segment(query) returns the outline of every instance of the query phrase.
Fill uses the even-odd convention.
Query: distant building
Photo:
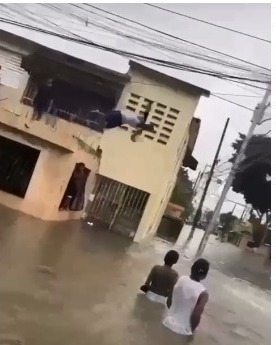
[[[149,238],[155,234],[170,197],[181,163],[194,169],[197,163],[187,145],[193,147],[191,124],[195,110],[201,96],[209,96],[209,92],[205,90],[158,72],[132,61],[127,74],[121,74],[86,61],[74,58],[69,55],[43,46],[43,42],[37,43],[4,31],[0,31],[0,55],[1,75],[0,98],[0,203],[12,208],[46,220],[60,220],[80,218],[85,208],[88,215],[104,223],[110,228],[134,237],[134,241],[141,241]],[[127,109],[136,113],[143,113],[149,101],[152,105],[148,120],[155,125],[155,133],[144,133],[140,142],[131,142],[130,137],[131,130],[115,129],[107,131],[103,134],[97,130],[97,126],[89,117],[89,110],[99,108],[109,110],[114,108]],[[31,121],[34,111],[34,101],[41,82],[53,78],[53,103],[39,121]]]

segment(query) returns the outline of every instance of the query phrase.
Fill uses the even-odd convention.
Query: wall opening
[[[40,151],[36,149],[1,136],[0,137],[0,189],[8,193],[13,194],[19,197],[24,198],[26,193],[33,173],[40,153]]]

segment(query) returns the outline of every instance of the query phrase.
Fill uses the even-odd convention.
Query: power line
[[[153,63],[160,66],[171,68],[178,70],[182,70],[190,72],[212,76],[220,79],[227,80],[231,80],[248,81],[260,83],[267,83],[267,81],[263,81],[255,79],[248,78],[236,76],[231,75],[219,72],[215,72],[204,69],[197,68],[192,66],[173,62],[166,60],[159,59],[139,54],[132,53],[127,51],[110,47],[96,43],[90,40],[84,39],[80,36],[70,32],[71,34],[81,38],[75,38],[44,29],[43,29],[19,22],[1,17],[0,16],[0,21],[35,31],[40,32],[54,36],[81,44],[90,46],[130,58],[134,58],[148,62]]]
[[[120,18],[125,20],[147,28],[152,31],[157,32],[160,34],[167,36],[186,43],[199,47],[203,49],[211,51],[216,53],[242,62],[265,70],[270,71],[268,68],[252,63],[247,60],[241,59],[225,53],[209,48],[201,45],[181,38],[159,30],[151,27],[144,24],[119,15],[113,13],[99,8],[95,6],[88,4],[84,4],[87,5],[87,6],[109,14]]]
[[[255,98],[259,98],[262,96],[252,95],[236,94],[220,93],[215,92],[211,94],[215,95],[224,96],[239,97],[244,97]]]
[[[232,83],[233,83],[238,87],[253,93],[257,95],[257,94],[252,91],[253,90],[248,89],[243,86],[242,85],[243,85],[247,86],[261,90],[266,90],[266,88],[263,88],[263,87],[250,84],[243,82],[238,83],[238,84],[242,84],[241,85],[237,85],[237,83],[237,82],[232,80],[229,80],[225,82]],[[262,97],[261,95],[260,97]]]
[[[271,130],[267,131],[267,132],[262,135],[265,136],[271,133]]]
[[[236,68],[244,71],[248,71],[253,72],[244,66],[238,65],[234,65],[227,61],[212,57],[205,54],[205,55],[199,53],[191,52],[185,48],[182,52],[178,46],[173,48],[167,46],[160,42],[160,37],[157,38],[157,43],[153,42],[145,41],[144,39],[140,38],[141,34],[141,30],[140,29],[137,35],[139,35],[134,37],[129,35],[123,34],[119,35],[129,39],[132,41],[133,40],[140,42],[139,45],[142,42],[149,46],[150,49],[154,48],[158,48],[167,51],[171,51],[175,54],[179,54],[194,58],[200,60],[206,61],[210,63],[214,63],[222,65],[225,67]],[[81,10],[85,11],[85,15],[88,12],[101,17],[109,21],[122,25],[126,26],[126,24],[113,19],[109,17],[100,15],[100,14],[74,4],[71,5]],[[93,8],[113,16],[118,17],[133,24],[134,23],[141,26],[154,30],[154,29],[137,22],[101,9],[94,6],[85,4],[85,5]],[[116,32],[114,26],[112,26],[111,31],[112,33]],[[76,13],[71,13],[72,16],[76,17]],[[91,25],[97,25],[92,20]],[[104,30],[109,30],[101,25],[100,25]],[[259,72],[261,75],[268,76],[266,74]],[[82,18],[82,22],[84,22],[85,18]],[[131,26],[130,29],[134,29]],[[61,11],[58,7],[57,9]],[[155,37],[150,37],[151,39]]]
[[[267,118],[263,120],[259,123],[262,124],[266,122],[271,121],[271,118]]]
[[[235,105],[251,111],[253,110],[251,109],[246,107],[235,102],[233,102],[231,101],[216,95],[213,95],[218,98],[219,98],[224,101],[231,103]],[[48,19],[47,21],[49,22]],[[50,23],[52,23],[51,21]],[[70,31],[69,32],[70,34]]]
[[[206,70],[201,70],[209,73],[207,75],[219,77],[220,79],[227,80],[228,75],[227,74],[222,77],[223,75],[216,71],[212,70],[208,70],[204,69]],[[164,61],[160,63],[155,61],[153,62],[158,65],[171,68],[186,70],[185,69],[169,65],[167,64],[172,63],[169,61],[165,61],[166,65],[164,65]],[[83,36],[77,35],[73,32],[64,29],[56,24],[51,22],[51,24],[52,24],[61,29],[74,36],[83,40]],[[203,59],[204,55],[200,54],[203,57],[198,57],[198,56],[180,52],[178,47],[174,52],[186,55],[192,57],[196,58]],[[83,18],[78,15],[74,12],[73,14],[69,13],[69,15],[71,15],[79,20],[84,21],[84,19],[87,23],[87,17]],[[50,5],[44,4],[41,5],[44,6],[49,7],[52,11],[53,7],[56,10],[61,11],[58,7]],[[101,16],[102,17],[116,23],[121,23],[117,21],[107,17]],[[147,58],[148,63],[153,61],[149,61],[153,59],[152,58],[146,57],[140,57],[138,58],[143,59]],[[83,8],[76,5],[71,5],[87,12],[86,8],[85,11]],[[132,40],[133,37],[126,35],[123,34],[123,36],[128,38]],[[115,53],[123,55],[122,52],[116,51],[112,51]],[[91,11],[87,11],[89,12],[97,15],[98,16],[100,14]],[[156,46],[156,44],[154,45],[157,47],[163,49],[164,49],[164,46],[160,46],[160,45]],[[104,28],[102,29],[107,30],[105,26],[100,25],[99,27]],[[197,69],[196,68],[198,67],[192,67],[194,66],[190,65],[188,67]],[[111,31],[113,34],[114,30],[114,24]],[[95,22],[94,20],[92,25],[94,25],[98,26]],[[211,60],[205,59],[207,61],[212,62],[216,62]],[[250,81],[258,81],[255,79],[250,79]],[[44,18],[45,21],[50,22],[48,19]],[[90,41],[86,39],[87,42],[93,43],[95,43]],[[240,66],[233,66],[236,68],[240,68]],[[62,12],[63,15],[64,13],[64,9],[63,7]],[[220,65],[224,61],[219,61]],[[263,76],[270,77],[267,75],[263,74]],[[232,66],[228,64],[228,68]],[[250,86],[254,87],[258,86],[252,85]],[[34,14],[34,15],[36,14],[30,11],[28,11]],[[239,83],[245,84],[240,81]],[[136,53],[136,58],[138,59],[137,55]],[[225,65],[228,62],[224,62]],[[240,80],[242,80],[239,78],[235,78]],[[143,39],[142,42],[145,42]],[[153,43],[151,43],[152,47]],[[128,53],[130,52],[126,52],[124,53]],[[146,43],[150,43],[148,42],[146,42]],[[130,57],[129,54],[128,57]],[[187,68],[186,71],[188,71]]]
[[[252,109],[237,103],[224,98],[219,96],[215,94],[211,94],[211,96],[215,97],[227,102],[235,105],[250,111],[255,111]]]
[[[220,96],[221,99],[227,102],[229,102],[236,105],[249,110],[249,108],[247,108],[237,103],[232,102],[226,99],[224,99],[221,97]],[[74,34],[70,32],[70,31],[64,30],[70,33],[70,34]],[[50,22],[51,24],[55,24],[51,22],[47,20],[47,22]],[[80,37],[82,36],[75,35],[75,36]],[[56,23],[55,25],[57,26]]]
[[[164,42],[160,43],[160,38],[157,38],[157,42],[149,42],[142,39],[138,39],[137,37],[133,37],[123,34],[123,36],[135,41],[144,42],[150,49],[154,48],[158,48],[162,50],[169,51],[173,51],[174,55],[179,54],[200,60],[206,61],[210,63],[214,63],[222,65],[229,68],[233,68],[245,71],[249,71],[252,73],[257,73],[252,71],[245,66],[237,65],[233,65],[233,63],[213,57],[205,54],[205,55],[199,53],[193,52],[190,53],[186,47],[184,51],[179,48],[178,46],[172,49],[172,47],[164,46]],[[268,77],[268,75],[261,72],[256,72],[264,76]],[[108,17],[103,16],[105,19],[114,21],[114,20]],[[88,11],[91,13],[99,16],[99,14],[92,11]],[[132,23],[132,21],[127,18],[119,16],[119,18],[124,18]],[[103,11],[109,14],[111,14],[110,12],[99,9],[97,10]],[[71,5],[80,9],[84,9],[76,5]],[[115,23],[122,24],[122,23],[115,20]],[[141,36],[141,31],[139,31],[138,36]],[[97,7],[90,5],[86,5],[95,8]],[[114,29],[112,26],[111,33]],[[126,26],[126,22],[122,25]],[[112,14],[116,17],[118,15]],[[139,23],[142,27],[144,25]],[[133,23],[138,23],[137,21]]]
[[[162,7],[152,4],[150,4],[146,3],[145,5],[156,8],[160,10],[168,12],[174,14],[197,21],[203,23],[219,28],[229,31],[246,36],[252,38],[268,43],[271,43],[271,41],[257,36],[246,33],[230,28],[213,23],[197,18],[177,12],[172,10],[166,9]]]
[[[185,57],[189,57],[204,61],[211,63],[214,63],[222,65],[225,67],[235,68],[244,71],[246,71],[253,72],[247,68],[243,66],[234,65],[226,61],[206,55],[200,54],[201,53],[190,52],[186,48],[184,52],[178,47],[173,47],[166,45],[160,41],[160,38],[157,38],[157,42],[148,41],[142,38],[141,37],[141,30],[134,36],[129,35],[129,33],[126,34],[116,30],[113,25],[111,28],[106,27],[101,24],[98,24],[92,21],[90,24],[97,27],[101,27],[102,29],[110,32],[114,34],[115,33],[122,37],[129,39],[129,40],[137,42],[143,46],[146,44],[150,49],[154,48],[158,48],[158,50],[169,51],[173,52],[175,57],[175,54],[184,55]],[[99,16],[109,21],[122,25],[122,22],[113,19],[106,16],[103,16],[98,13],[89,10],[88,12],[94,15]],[[71,5],[79,9],[87,12],[87,10],[75,4]],[[70,13],[71,16],[76,17],[76,13]],[[80,17],[77,15],[78,19],[81,18],[83,23],[85,18]],[[261,73],[261,75],[268,76],[268,75]],[[174,57],[170,56],[170,57],[176,61]],[[50,5],[43,5],[49,7],[47,6],[53,7]],[[163,52],[160,53],[169,56]],[[125,27],[126,25],[124,22],[123,24]],[[151,39],[155,37],[152,35]],[[131,26],[130,29],[134,29]],[[87,6],[92,6],[91,4]],[[60,11],[57,7],[56,9]]]

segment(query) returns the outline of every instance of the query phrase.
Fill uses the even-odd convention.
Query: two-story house
[[[0,101],[0,203],[45,220],[61,220],[81,217],[84,209],[87,216],[95,218],[106,224],[111,229],[123,232],[139,241],[149,238],[155,234],[175,184],[176,176],[185,156],[188,142],[191,137],[191,126],[195,124],[193,115],[201,96],[210,96],[208,91],[156,71],[133,61],[129,65],[129,71],[125,74],[101,67],[83,59],[77,59],[66,53],[51,49],[44,44],[0,30],[0,60],[1,70]],[[143,113],[149,101],[152,105],[148,120],[155,125],[155,133],[144,133],[138,142],[131,142],[130,137],[131,129],[127,131],[119,128],[100,133],[89,117],[89,110],[99,108],[109,110],[114,108],[125,109],[137,113]],[[38,121],[33,121],[33,102],[41,81],[49,78],[54,80],[52,108]]]

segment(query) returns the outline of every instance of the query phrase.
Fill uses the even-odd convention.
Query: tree
[[[229,213],[222,213],[220,216],[220,224],[225,232],[229,232],[234,227],[235,223],[238,219],[235,215],[232,214],[232,212],[227,212]]]
[[[253,208],[259,214],[259,224],[253,227],[253,238],[256,246],[263,244],[268,236],[270,219],[271,207],[271,138],[261,135],[254,135],[251,139],[245,152],[245,158],[240,164],[235,174],[232,187],[235,192],[243,194],[245,200],[247,204],[251,204]],[[239,138],[231,145],[235,150],[235,152],[230,160],[232,162],[234,161],[235,157],[238,152],[245,137],[244,135],[240,133]],[[265,227],[261,225],[261,219],[264,214],[266,215],[266,225]]]
[[[254,135],[251,139],[245,152],[245,158],[240,164],[235,174],[232,187],[235,192],[243,194],[244,197],[247,204],[251,204],[253,208],[260,215],[269,213],[271,208],[271,183],[270,179],[271,173],[271,138],[260,135]],[[246,136],[240,133],[238,138],[232,145],[235,151],[232,157],[229,161],[233,163],[234,160],[238,152],[245,137]]]
[[[186,219],[192,214],[193,210],[192,200],[193,192],[193,184],[191,180],[189,178],[188,171],[181,168],[178,173],[178,174],[174,190],[173,191],[170,201],[183,207],[184,207],[184,212],[183,216],[185,220]]]

